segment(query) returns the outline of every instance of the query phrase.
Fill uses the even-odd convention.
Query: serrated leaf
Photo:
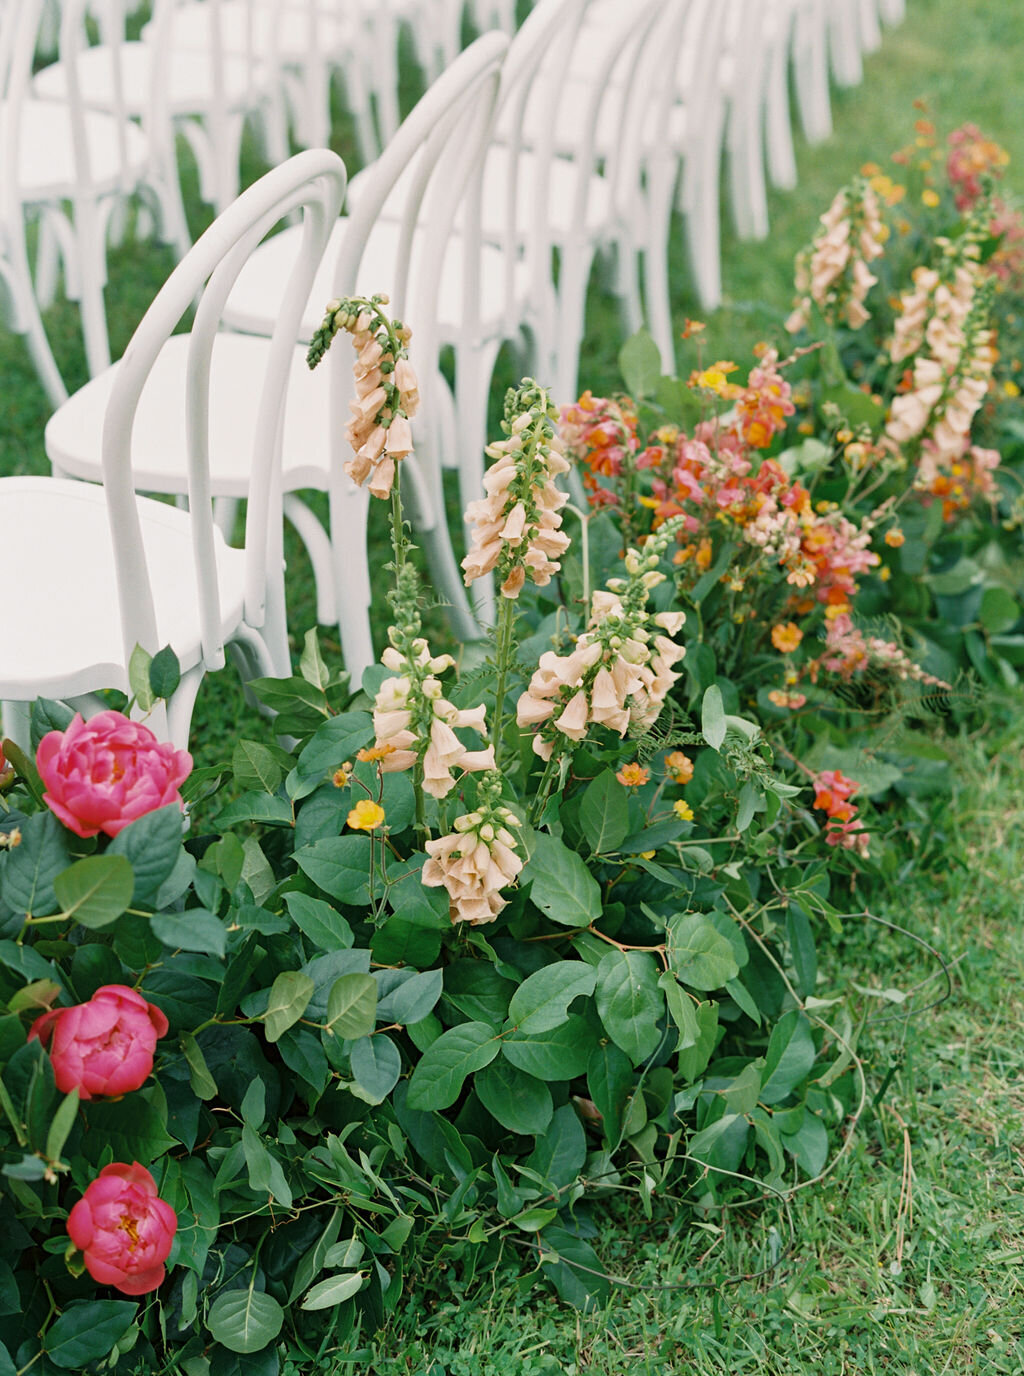
[[[276,1042],[282,1034],[302,1017],[314,993],[315,985],[312,977],[297,971],[285,971],[277,976],[271,988],[267,1008],[263,1016],[267,1041]]]
[[[580,825],[589,846],[596,855],[616,850],[629,833],[628,793],[611,770],[605,770],[589,783],[582,796],[579,817]]]
[[[536,834],[534,851],[522,874],[522,882],[531,881],[530,900],[554,922],[566,926],[585,927],[600,917],[602,908],[600,886],[579,855],[554,836],[542,832]]]
[[[210,1335],[230,1351],[245,1354],[256,1352],[265,1347],[278,1336],[284,1321],[284,1309],[270,1294],[252,1289],[235,1290],[220,1294],[210,1307],[206,1322]]]
[[[726,716],[721,691],[717,684],[711,684],[705,691],[702,701],[701,730],[707,744],[717,751],[721,748],[725,738],[727,727]]]
[[[410,1079],[407,1103],[410,1108],[427,1111],[448,1108],[458,1098],[467,1075],[488,1065],[501,1050],[501,1040],[487,1023],[469,1022],[451,1028],[434,1041],[423,1054]]]
[[[733,948],[729,940],[701,913],[684,913],[673,918],[668,925],[666,936],[666,956],[671,969],[682,983],[698,990],[707,991],[722,987],[739,973],[739,968]]]
[[[326,1026],[337,1036],[347,1040],[353,1040],[366,1036],[374,1030],[376,1018],[377,984],[372,975],[357,973],[343,974],[332,986],[328,999]]]
[[[523,1035],[545,1032],[566,1022],[569,1016],[568,1008],[575,998],[594,993],[596,975],[592,967],[579,960],[558,961],[544,967],[528,977],[515,992],[509,1004],[508,1017],[510,1024]]]
[[[104,928],[115,921],[131,903],[135,882],[131,864],[124,856],[105,854],[80,860],[57,876],[54,882],[54,892],[62,910],[67,917],[90,929]]]
[[[330,1277],[313,1286],[302,1302],[300,1308],[308,1311],[329,1308],[341,1304],[359,1291],[364,1283],[365,1277],[363,1273],[353,1273]]]
[[[604,957],[597,968],[595,998],[598,1012],[607,1033],[636,1066],[658,1048],[663,1035],[657,1023],[664,1011],[664,997],[659,985],[654,957],[644,952],[612,950]]]

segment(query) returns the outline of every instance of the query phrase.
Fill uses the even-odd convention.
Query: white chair
[[[356,683],[374,658],[368,615],[371,591],[366,562],[365,527],[368,496],[343,474],[348,399],[352,396],[351,349],[339,338],[328,361],[331,376],[309,372],[298,338],[309,339],[331,297],[385,291],[392,297],[392,311],[414,327],[411,357],[420,377],[425,401],[413,428],[419,459],[402,463],[418,536],[429,558],[435,585],[451,602],[456,631],[464,640],[478,634],[452,551],[445,517],[433,427],[438,421],[435,320],[439,293],[460,287],[463,262],[450,258],[443,274],[444,251],[460,195],[488,135],[507,38],[493,33],[470,47],[420,102],[380,161],[376,188],[350,217],[335,223],[330,250],[294,321],[290,387],[282,434],[284,507],[309,549],[317,582],[319,620],[339,623],[346,666]],[[221,332],[214,342],[211,375],[210,482],[214,497],[244,497],[250,482],[248,443],[254,427],[251,377],[268,350],[266,337]],[[180,494],[186,484],[181,441],[184,422],[171,397],[187,367],[184,346],[172,338],[155,364],[153,382],[142,398],[135,426],[135,483],[140,490]],[[227,324],[280,331],[283,283],[289,281],[299,244],[299,228],[290,226],[256,249],[239,273],[223,316]],[[62,406],[46,427],[46,450],[56,470],[84,478],[96,477],[100,421],[121,365],[115,365]],[[378,209],[397,179],[412,163],[430,234],[416,235],[419,201],[405,224],[377,232]],[[309,487],[329,493],[331,539],[296,494]]]
[[[128,662],[136,643],[153,653],[170,643],[182,667],[181,683],[165,709],[153,715],[154,730],[184,747],[197,690],[204,672],[222,667],[229,643],[247,673],[286,674],[290,667],[286,637],[281,529],[280,439],[285,395],[299,319],[344,192],[345,168],[335,153],[320,149],[299,154],[252,186],[203,235],[158,293],[111,377],[102,418],[102,486],[65,479],[32,477],[0,479],[0,521],[5,529],[7,556],[30,573],[15,596],[0,602],[0,687],[6,733],[25,743],[26,714],[10,704],[28,704],[37,696],[80,699],[107,687],[128,691]],[[246,533],[244,548],[228,548],[212,520],[210,455],[211,368],[222,307],[239,269],[260,239],[284,216],[302,210],[302,242],[282,303],[277,327],[248,379],[249,433]],[[136,495],[133,462],[140,450],[140,403],[166,380],[159,367],[168,346],[182,347],[177,395],[160,401],[178,417],[179,463],[188,476],[189,511]],[[171,338],[171,331],[201,295],[190,334]]]

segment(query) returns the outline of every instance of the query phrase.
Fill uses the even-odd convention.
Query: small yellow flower
[[[646,860],[650,860],[654,858],[656,854],[656,850],[649,850],[640,853],[642,858]]]
[[[940,203],[940,198],[937,192],[931,188],[926,188],[921,195],[922,204],[929,208],[936,208]]]
[[[798,648],[803,638],[803,633],[793,622],[773,626],[771,633],[771,639],[774,647],[781,653],[792,653]]]
[[[810,436],[814,434],[815,427],[812,421],[808,420],[799,422],[796,428],[801,435]]]
[[[1003,394],[1011,398],[1015,398],[1021,396],[1021,390],[1017,383],[1011,379],[1005,379],[1002,385]]]
[[[373,762],[378,761],[388,756],[395,750],[395,746],[389,742],[381,745],[360,749],[357,753],[356,758],[361,762]]]
[[[352,761],[346,761],[336,770],[332,776],[332,783],[337,788],[343,788],[348,785],[352,768]]]
[[[385,822],[385,811],[380,805],[368,799],[362,799],[348,814],[347,823],[350,828],[358,830],[373,831]]]
[[[623,786],[631,788],[636,788],[648,782],[650,778],[649,770],[634,761],[627,764],[617,772],[616,777]]]
[[[677,784],[684,785],[692,780],[694,772],[694,763],[684,752],[677,750],[665,755],[664,766],[667,777]]]
[[[879,569],[878,576],[881,581],[888,582],[891,577],[891,570],[888,566],[884,566]]]
[[[853,438],[853,434],[849,429],[843,428],[838,431],[836,437],[837,442],[841,444],[848,444]]]
[[[694,813],[692,808],[685,800],[681,799],[673,803],[673,810],[675,814],[680,820],[687,821],[693,821],[694,817]]]
[[[886,545],[892,548],[898,548],[904,544],[905,540],[905,536],[900,528],[895,527],[888,530],[885,534],[884,538]]]
[[[728,382],[727,374],[736,370],[737,365],[729,360],[718,360],[706,369],[692,372],[687,384],[692,388],[710,390],[721,396],[728,398],[734,396],[738,390]]]
[[[826,620],[831,621],[835,620],[840,617],[849,614],[851,610],[850,604],[846,602],[826,606],[825,615]]]

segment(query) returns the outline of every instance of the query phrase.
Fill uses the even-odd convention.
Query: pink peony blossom
[[[85,839],[101,832],[113,837],[139,817],[174,802],[182,803],[178,788],[191,771],[192,759],[188,752],[176,750],[172,743],[160,742],[150,728],[116,711],[103,711],[85,722],[77,713],[65,732],[51,731],[40,741],[36,763],[46,789],[44,801],[63,824]]]
[[[98,989],[88,1002],[51,1011],[34,1020],[28,1039],[37,1038],[48,1048],[58,1089],[65,1094],[77,1087],[82,1101],[101,1096],[118,1096],[140,1088],[151,1073],[157,1040],[167,1034],[168,1022],[163,1012],[130,987],[109,984]]]
[[[67,1221],[67,1231],[76,1248],[83,1253],[87,1271],[94,1280],[111,1286],[128,1295],[140,1295],[156,1290],[166,1277],[165,1265],[177,1227],[177,1216],[171,1207],[158,1197],[153,1175],[137,1162],[108,1164],[88,1186],[82,1198],[73,1206]]]

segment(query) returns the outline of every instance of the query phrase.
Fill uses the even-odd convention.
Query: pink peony
[[[60,821],[84,839],[102,832],[112,837],[139,817],[181,799],[178,788],[192,769],[192,757],[169,743],[160,742],[150,728],[116,711],[103,711],[85,722],[77,713],[65,732],[51,731],[41,740],[37,754],[37,767],[47,790],[43,799]]]
[[[154,1178],[140,1163],[111,1163],[91,1182],[68,1216],[67,1231],[76,1248],[83,1253],[86,1268],[94,1281],[113,1286],[125,1295],[141,1295],[157,1289],[166,1276],[165,1262],[170,1252],[178,1221],[173,1209],[158,1197]]]
[[[140,1088],[152,1071],[156,1041],[167,1033],[169,1022],[162,1011],[128,986],[109,985],[99,988],[88,1002],[51,1011],[34,1020],[28,1039],[38,1038],[48,1048],[58,1089],[64,1094],[77,1087],[81,1099],[118,1096]]]

